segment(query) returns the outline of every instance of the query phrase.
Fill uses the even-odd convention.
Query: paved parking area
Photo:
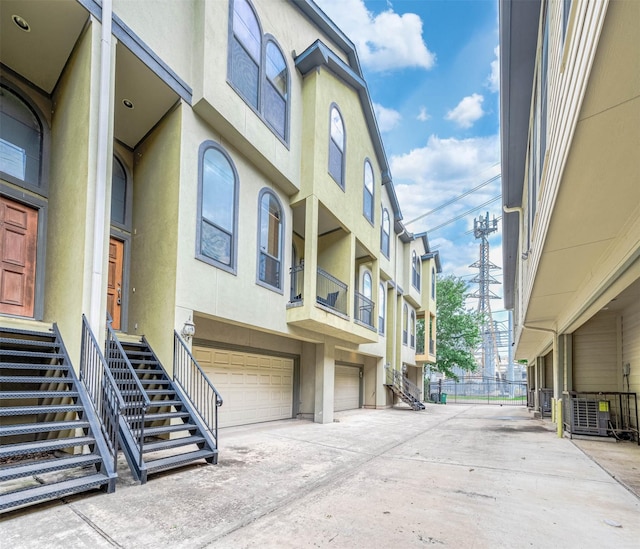
[[[431,405],[422,413],[405,409],[361,410],[336,414],[337,421],[329,426],[294,420],[221,430],[221,457],[218,466],[199,466],[157,476],[141,487],[132,481],[122,464],[118,490],[113,494],[87,494],[4,515],[0,520],[1,548],[227,548],[292,548],[315,547],[362,548],[419,547],[485,548],[518,547],[545,548],[637,548],[640,537],[640,499],[569,440],[556,438],[553,425],[534,418],[524,409],[493,406]]]

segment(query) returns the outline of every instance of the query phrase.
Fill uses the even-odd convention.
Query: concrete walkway
[[[636,548],[640,546],[640,499],[619,483],[571,441],[555,437],[553,425],[531,417],[524,408],[457,405],[431,405],[422,413],[406,409],[366,410],[339,413],[334,424],[322,425],[296,420],[221,430],[220,465],[194,467],[152,478],[142,487],[126,475],[123,462],[117,491],[110,495],[92,493],[8,514],[0,518],[0,545],[4,548],[222,548],[293,548],[316,547],[349,548],[388,548],[439,546],[457,548]]]

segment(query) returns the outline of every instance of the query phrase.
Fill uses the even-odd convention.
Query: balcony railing
[[[375,305],[371,299],[356,291],[355,293],[354,308],[354,319],[359,322],[369,327],[373,328],[374,311]]]
[[[425,350],[425,343],[424,339],[420,338],[417,338],[416,345],[416,354],[419,355],[423,355]]]
[[[348,286],[344,283],[322,269],[318,267],[317,272],[316,299],[317,303],[334,310],[339,313],[347,316],[347,292]]]
[[[290,296],[290,303],[300,303],[303,301],[304,279],[304,263],[299,264],[290,268],[291,283]]]

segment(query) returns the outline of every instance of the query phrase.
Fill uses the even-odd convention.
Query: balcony
[[[375,306],[373,302],[357,292],[350,292],[348,285],[320,267],[317,268],[315,279],[315,288],[305,288],[305,266],[301,264],[290,268],[291,284],[290,298],[287,307],[287,323],[320,334],[324,334],[359,344],[377,342],[377,333],[373,328]],[[348,314],[351,304],[351,295],[353,295],[354,314],[352,319]],[[305,301],[305,290],[307,297]]]

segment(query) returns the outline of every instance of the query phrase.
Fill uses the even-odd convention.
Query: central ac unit
[[[608,427],[610,419],[610,411],[609,401],[603,400],[594,400],[577,398],[572,400],[572,413],[571,430],[572,434],[579,434],[603,436],[607,436]]]

